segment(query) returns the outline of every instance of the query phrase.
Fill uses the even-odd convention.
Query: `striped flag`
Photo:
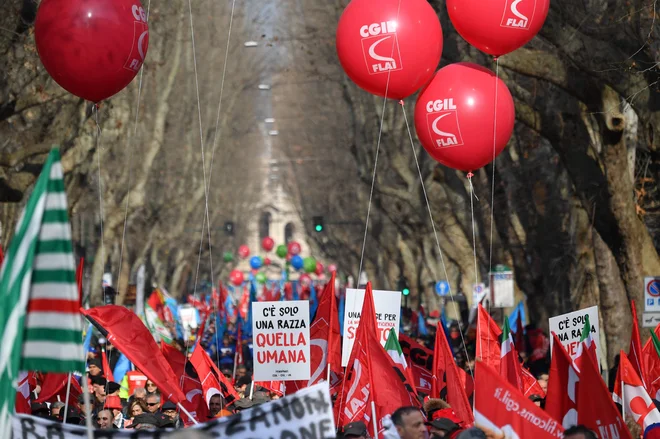
[[[14,408],[19,370],[37,370],[51,372],[67,372],[84,369],[82,330],[82,320],[79,314],[79,297],[75,274],[76,268],[73,255],[65,189],[59,151],[56,147],[51,151],[20,218],[0,272],[0,437],[9,437],[10,418]]]

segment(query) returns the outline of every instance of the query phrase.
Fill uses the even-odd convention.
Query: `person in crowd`
[[[251,381],[250,376],[245,375],[237,379],[234,387],[241,397],[249,396]]]
[[[113,425],[114,417],[111,410],[102,409],[98,412],[97,419],[97,424],[99,429],[106,430],[117,428]]]
[[[183,423],[178,413],[176,404],[170,401],[166,401],[162,406],[162,413],[170,419],[172,423],[174,428],[183,428]]]
[[[50,411],[47,404],[43,403],[32,403],[31,406],[31,413],[33,416],[45,418],[49,418],[50,414]]]
[[[401,439],[426,439],[427,431],[422,413],[419,408],[411,406],[399,408],[392,414],[391,419]]]
[[[242,366],[238,366],[236,370],[236,380],[237,380],[248,375],[248,371],[246,366],[240,365]]]
[[[160,422],[158,418],[154,414],[150,413],[144,413],[136,416],[135,417],[129,428],[133,428],[136,430],[156,430],[160,427]]]
[[[147,390],[145,388],[141,387],[139,387],[135,388],[132,398],[146,401],[147,394]]]
[[[148,412],[152,413],[156,413],[160,411],[161,399],[160,394],[155,393],[153,394],[149,394],[146,399],[146,403]]]
[[[543,407],[544,398],[539,395],[534,395],[536,394],[529,396],[529,400],[533,402],[536,406],[541,407]]]
[[[98,411],[102,410],[105,400],[106,396],[106,392],[105,390],[107,382],[105,378],[101,376],[92,376],[93,398],[93,412],[98,414]]]
[[[441,417],[443,418],[438,418],[426,423],[429,427],[429,432],[432,439],[441,438],[455,438],[459,435],[462,430],[459,424],[452,419]]]
[[[130,403],[128,407],[127,414],[127,418],[133,419],[137,416],[144,413],[148,413],[147,407],[145,401],[138,399],[136,399]]]
[[[150,380],[147,380],[145,387],[147,393],[150,394],[158,393],[158,389],[154,382]]]
[[[209,412],[208,414],[209,418],[214,418],[219,412],[225,404],[223,404],[222,396],[219,394],[215,394],[210,398],[209,403]]]
[[[458,435],[457,439],[487,439],[487,436],[485,432],[478,428],[475,427],[465,430]]]
[[[106,396],[115,396],[119,397],[119,390],[120,392],[121,387],[118,383],[110,381],[108,381],[106,385]]]
[[[124,428],[124,417],[122,411],[123,407],[119,396],[113,395],[108,395],[106,398],[104,407],[106,410],[110,410],[113,416],[113,423],[116,428]]]
[[[90,395],[90,401],[89,405],[85,406],[84,396],[82,393],[78,398],[78,408],[83,416],[92,416],[94,408],[93,404],[94,400],[93,395]]]
[[[542,390],[547,393],[547,388],[549,377],[548,373],[543,372],[545,373],[541,373],[536,376],[537,380],[538,383]]]
[[[341,431],[343,439],[368,439],[370,438],[367,427],[364,422],[358,421],[345,425]]]
[[[227,367],[227,366],[231,367],[234,362],[235,348],[234,344],[230,342],[229,336],[224,336],[222,343],[220,346],[219,355],[219,359],[220,367]]]
[[[73,406],[69,406],[67,412],[66,424],[80,425],[84,423],[84,418],[79,410]],[[64,414],[65,412],[63,408],[58,415],[58,421],[63,423],[64,419]]]
[[[57,401],[52,403],[50,407],[51,415],[53,417],[58,418],[59,416],[60,411],[64,406],[65,408],[65,403],[60,401]]]
[[[89,360],[88,360],[87,364],[88,368],[88,375],[91,377],[99,376],[103,375],[102,364],[101,360],[97,358],[93,358]]]
[[[564,439],[598,439],[597,435],[592,431],[588,428],[582,425],[578,425],[569,428],[564,431]]]

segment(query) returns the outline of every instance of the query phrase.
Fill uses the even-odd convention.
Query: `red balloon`
[[[493,160],[493,144],[495,140],[495,156],[499,155],[506,145],[512,134],[515,118],[515,113],[513,99],[505,83],[494,75],[492,71],[473,63],[457,63],[445,67],[437,72],[430,84],[420,93],[415,108],[415,125],[418,137],[426,150],[435,160],[449,167],[464,171],[473,171],[484,166]],[[497,82],[497,122],[495,139],[494,134],[495,83]]]
[[[291,255],[298,255],[301,251],[301,247],[299,243],[295,241],[293,241],[288,244],[288,253]]]
[[[266,267],[267,266],[271,265],[271,259],[269,257],[265,257],[263,261],[263,263]]]
[[[72,94],[96,103],[112,96],[127,86],[136,75],[143,63],[147,52],[149,35],[145,12],[139,0],[43,0],[38,9],[35,25],[35,39],[39,56],[46,70],[57,83]]]
[[[328,267],[328,272],[331,273],[336,272],[337,270],[337,266],[334,264],[330,264]]]
[[[348,76],[360,87],[373,94],[399,100],[410,96],[430,80],[440,61],[443,45],[442,29],[437,15],[427,0],[352,0],[343,12],[339,22],[336,34],[336,45],[340,63]]]
[[[231,271],[230,276],[230,281],[233,285],[238,286],[240,286],[244,281],[244,274],[239,270],[235,269]]]
[[[317,261],[316,266],[315,274],[318,276],[321,276],[324,272],[324,265],[320,262]]]
[[[312,282],[312,280],[309,274],[305,273],[304,273],[300,275],[299,280],[300,284],[304,286],[309,286]]]
[[[250,255],[250,251],[248,246],[244,244],[244,245],[239,246],[238,251],[239,256],[244,259],[248,257]]]
[[[271,251],[274,247],[274,239],[268,236],[264,238],[263,237],[261,244],[263,249],[267,252]]]
[[[484,52],[494,56],[500,56],[511,52],[525,45],[539,32],[548,14],[550,0],[447,0],[446,3],[450,18],[454,26],[460,35],[472,45]]]

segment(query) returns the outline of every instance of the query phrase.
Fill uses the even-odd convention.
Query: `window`
[[[260,239],[262,239],[270,235],[270,231],[271,215],[269,212],[265,212],[261,214],[261,215],[259,223],[259,233]]]
[[[293,223],[287,223],[285,226],[284,232],[285,242],[287,244],[293,240],[293,237],[295,230]]]

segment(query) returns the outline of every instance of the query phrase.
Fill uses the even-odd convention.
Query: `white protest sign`
[[[549,319],[549,327],[550,331],[556,333],[558,337],[572,359],[576,358],[579,343],[585,323],[585,316],[588,315],[592,327],[591,334],[593,339],[596,344],[598,360],[600,365],[601,353],[598,309],[597,305],[592,307],[576,311],[553,317]],[[552,347],[553,337],[550,337]]]
[[[308,380],[310,376],[311,361],[310,356],[310,328],[309,301],[268,301],[268,302],[252,302],[253,338],[253,353],[254,381],[289,380]]]
[[[644,310],[647,312],[660,312],[660,277],[645,277],[644,282],[645,283],[644,290]]]
[[[234,415],[212,420],[185,429],[186,432],[207,432],[209,436],[234,439],[248,439],[259,437],[274,439],[303,439],[307,438],[334,439],[336,435],[331,399],[327,382],[323,382],[282,398],[240,412]],[[43,438],[76,439],[87,437],[86,427],[69,424],[63,424],[47,419],[24,415],[13,415],[11,428],[14,438]],[[156,438],[163,439],[184,437],[181,430],[135,431],[131,429],[123,430],[114,430],[93,430],[94,438],[137,438]]]
[[[187,339],[192,333],[192,330],[198,328],[198,324],[197,320],[196,309],[189,305],[181,305],[178,309],[179,318],[184,331],[184,335]]]
[[[495,271],[490,273],[490,284],[491,306],[497,308],[506,308],[514,306],[515,296],[513,275],[512,271],[508,270],[506,271]]]
[[[378,337],[384,347],[390,330],[394,329],[398,338],[400,322],[401,291],[391,291],[373,290],[374,305],[376,313],[377,327],[379,333]],[[342,354],[342,367],[347,365],[353,346],[365,295],[365,290],[351,289],[347,289],[346,292]]]

